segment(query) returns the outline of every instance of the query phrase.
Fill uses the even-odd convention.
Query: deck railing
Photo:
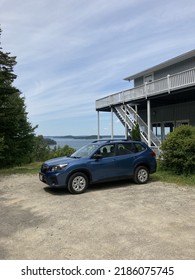
[[[195,68],[191,68],[193,69],[186,70],[173,75],[168,75],[167,77],[150,82],[138,87],[133,88],[128,90],[119,92],[105,97],[100,99],[96,100],[96,110],[119,104],[121,104],[129,102],[134,101],[154,95],[156,95],[167,92],[170,93],[171,91],[178,90],[178,89],[195,85]]]

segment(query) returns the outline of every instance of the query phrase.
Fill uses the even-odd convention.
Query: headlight
[[[58,164],[60,165],[53,166],[51,169],[51,171],[57,171],[62,170],[69,164]]]

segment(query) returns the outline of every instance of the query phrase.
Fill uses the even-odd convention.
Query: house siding
[[[164,68],[160,70],[154,72],[154,80],[157,80],[166,77],[167,75],[171,75],[187,70],[195,67],[195,57],[191,58],[186,60],[175,64]],[[134,87],[140,86],[144,84],[144,76],[142,76],[140,77],[135,79],[134,82]]]
[[[171,75],[187,70],[195,67],[195,57],[190,59],[189,59],[173,65],[165,68],[162,70],[156,71],[154,74],[154,80],[160,79],[166,77],[167,75]]]
[[[143,83],[143,78],[145,77],[141,76],[143,77],[136,78],[134,81],[134,87],[137,87],[143,85],[144,81]]]
[[[176,126],[176,121],[188,120],[190,125],[195,126],[195,101],[191,102],[177,104],[164,106],[158,107],[152,107],[151,110],[151,123],[155,123],[170,122],[170,121],[174,122],[174,126]],[[146,110],[138,111],[138,112],[141,118],[147,123],[147,112]]]

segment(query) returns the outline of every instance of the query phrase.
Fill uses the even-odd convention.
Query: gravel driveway
[[[13,175],[9,176],[0,176],[0,259],[100,259],[195,259],[195,188],[178,186],[166,183],[151,181],[146,185],[136,185],[130,181],[110,183],[91,186],[86,193],[79,195],[71,195],[65,190],[52,190],[38,180],[38,176],[32,175]]]

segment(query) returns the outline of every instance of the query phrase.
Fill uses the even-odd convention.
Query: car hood
[[[64,156],[66,157],[60,157],[51,159],[46,161],[45,164],[48,164],[46,165],[52,166],[61,164],[65,164],[68,163],[66,164],[73,162],[71,161],[79,160],[79,158],[74,158],[68,157]]]

